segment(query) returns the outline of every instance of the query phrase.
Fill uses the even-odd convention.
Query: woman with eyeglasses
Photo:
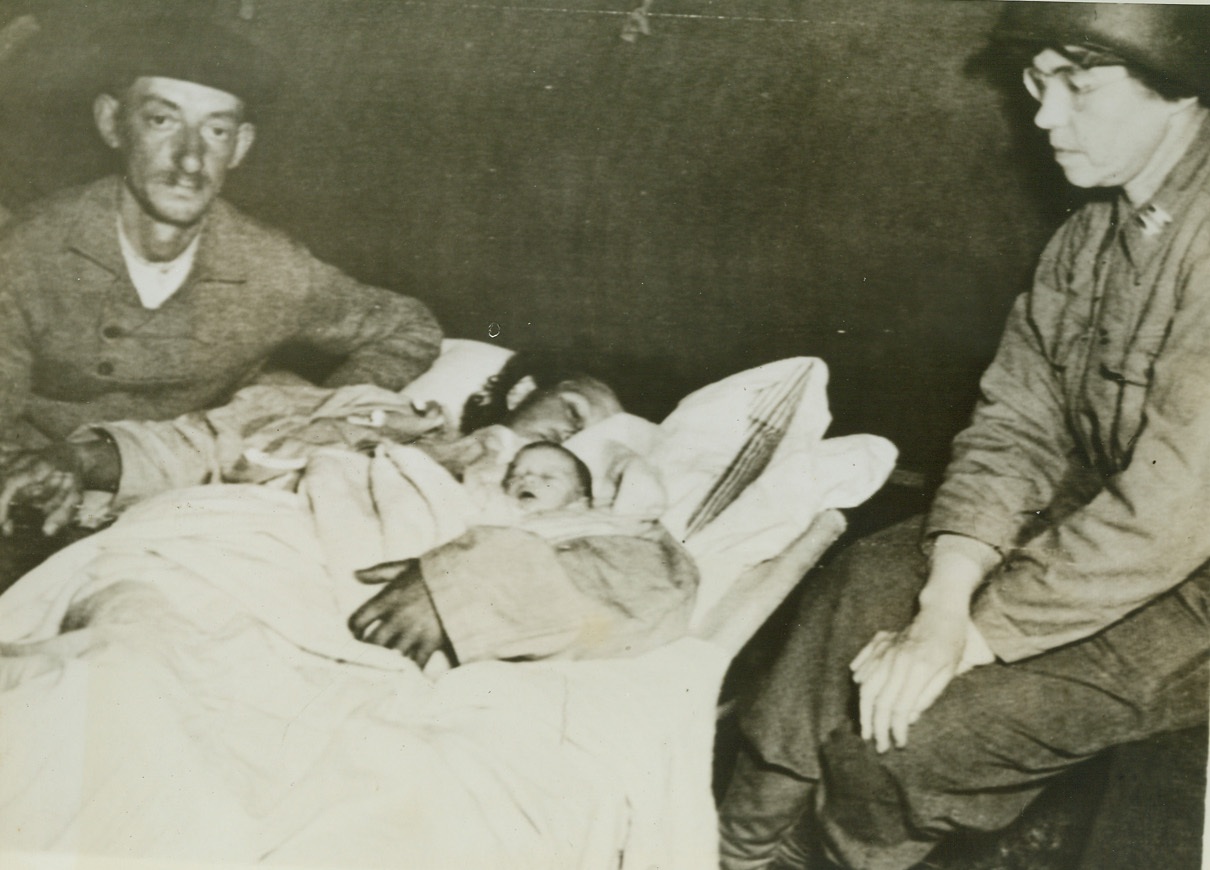
[[[929,516],[887,530],[854,546],[811,582],[793,632],[740,722],[746,742],[720,809],[723,863],[726,869],[843,867],[881,870],[913,867],[950,832],[1005,828],[1054,777],[1110,747],[1206,723],[1210,651],[1210,113],[1210,7],[1121,4],[1007,3],[994,35],[1000,49],[1025,56],[1024,86],[1037,103],[1035,120],[1072,185],[1104,190],[1063,224],[1042,255],[1033,286],[1015,305],[971,423],[955,441],[952,460]]]

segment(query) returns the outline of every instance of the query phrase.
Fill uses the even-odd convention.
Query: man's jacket
[[[24,219],[8,225],[0,242],[0,439],[33,443],[44,437],[61,437],[87,423],[126,419],[166,419],[221,403],[259,374],[273,351],[287,345],[302,345],[344,360],[326,382],[332,386],[366,382],[397,390],[426,369],[438,353],[441,331],[427,307],[412,298],[361,284],[312,256],[303,246],[245,216],[223,200],[216,200],[205,220],[193,269],[182,287],[157,310],[144,309],[131,282],[118,244],[117,219],[120,179],[107,178],[39,202]]]

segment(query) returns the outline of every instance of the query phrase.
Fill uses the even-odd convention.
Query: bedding
[[[131,503],[170,489],[212,482],[258,483],[292,490],[309,455],[323,447],[366,448],[383,442],[410,443],[423,439],[446,441],[459,429],[464,402],[502,368],[513,353],[504,348],[470,340],[443,339],[441,353],[430,369],[397,393],[370,385],[353,385],[336,389],[319,387],[299,380],[259,383],[239,390],[228,404],[164,421],[113,422],[83,428],[70,437],[74,440],[90,440],[100,428],[117,443],[124,461],[117,494],[90,493],[87,512],[97,526]]]
[[[427,675],[397,653],[352,639],[344,618],[372,592],[350,578],[353,568],[418,555],[465,532],[468,496],[421,451],[383,443],[372,453],[329,449],[292,433],[286,453],[306,443],[303,484],[293,490],[248,484],[190,487],[133,504],[113,527],[66,549],[0,596],[0,847],[12,853],[73,852],[146,859],[372,867],[695,868],[717,865],[710,777],[715,700],[728,657],[720,648],[687,636],[687,598],[635,638],[629,657],[518,662],[482,661]],[[728,557],[723,544],[741,529],[769,528],[768,490],[755,488],[800,453],[822,453],[833,460],[775,484],[777,498],[802,497],[814,510],[868,496],[887,475],[894,451],[878,439],[829,446],[818,419],[794,426],[788,419],[776,445],[705,526],[714,536],[679,535],[692,553],[696,539],[714,543],[694,554],[703,576],[720,576],[710,559],[727,556],[723,570],[770,559],[778,550]],[[685,430],[615,423],[593,449],[587,431],[580,447],[596,466],[614,468],[613,499],[664,511],[704,499],[751,438],[743,430],[710,460],[712,471],[686,483],[652,446],[685,460]],[[820,414],[822,364],[799,361],[727,386],[742,417],[750,416],[751,385],[792,380],[792,418]],[[485,656],[513,655],[507,630]],[[330,418],[359,427],[366,407]],[[592,639],[573,632],[571,650]]]
[[[399,654],[354,640],[343,621],[368,592],[346,573],[341,584],[332,568],[412,556],[461,528],[455,500],[438,497],[428,478],[452,484],[423,453],[402,447],[370,456],[319,453],[299,494],[245,485],[199,487],[166,494],[132,507],[114,526],[54,557],[6,593],[0,636],[20,639],[0,651],[0,747],[21,747],[0,769],[0,843],[7,847],[214,860],[315,861],[321,854],[340,866],[481,866],[489,854],[494,866],[613,867],[624,850],[639,858],[660,847],[661,837],[636,829],[633,808],[664,790],[685,790],[662,774],[653,793],[648,776],[666,768],[652,747],[708,754],[709,730],[686,719],[687,698],[708,709],[722,668],[718,653],[686,639],[624,664],[604,661],[577,670],[490,662],[458,668],[432,683]],[[380,503],[408,518],[405,535],[394,534],[399,517],[373,509]],[[683,812],[680,806],[661,805],[651,819]],[[649,624],[650,638],[634,637],[655,646],[661,633]],[[684,612],[678,626],[662,640],[684,634]],[[539,590],[559,584],[531,576]],[[481,584],[478,607],[493,598]],[[703,775],[684,763],[684,777]],[[536,609],[546,624],[551,608]]]
[[[694,625],[713,608],[737,577],[784,549],[825,509],[857,507],[882,486],[898,456],[893,444],[882,438],[866,434],[824,438],[831,419],[827,401],[828,368],[817,358],[788,358],[743,371],[691,393],[658,425],[622,413],[569,439],[565,445],[586,460],[596,480],[605,479],[616,512],[660,516],[661,524],[693,554],[700,570]]]

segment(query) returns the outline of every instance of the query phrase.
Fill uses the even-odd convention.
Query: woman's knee
[[[846,636],[886,629],[897,629],[912,615],[918,591],[925,579],[926,560],[918,545],[922,518],[914,518],[856,541],[819,572],[818,577],[808,581],[800,606],[803,616],[814,613],[816,622],[822,617],[830,623],[828,633]],[[870,637],[862,637],[859,642],[862,646]]]
[[[980,792],[978,764],[972,769],[963,766],[973,756],[955,747],[964,739],[956,735],[945,736],[940,732],[910,736],[908,746],[879,754],[871,743],[850,732],[836,732],[821,748],[823,779],[819,809],[819,827],[831,851],[860,867],[909,867],[924,857],[941,838],[957,829],[995,830],[1012,822],[1037,791],[1030,789]]]

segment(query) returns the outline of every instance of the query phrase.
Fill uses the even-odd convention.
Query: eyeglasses
[[[1092,77],[1094,69],[1107,69],[1107,66],[1095,67],[1091,69],[1073,66],[1064,66],[1048,72],[1029,65],[1023,69],[1023,83],[1031,97],[1039,103],[1043,102],[1050,88],[1055,81],[1060,82],[1076,107],[1080,107],[1085,97],[1102,88],[1128,78],[1130,74],[1126,68],[1115,64],[1116,74],[1109,77],[1102,76]]]

